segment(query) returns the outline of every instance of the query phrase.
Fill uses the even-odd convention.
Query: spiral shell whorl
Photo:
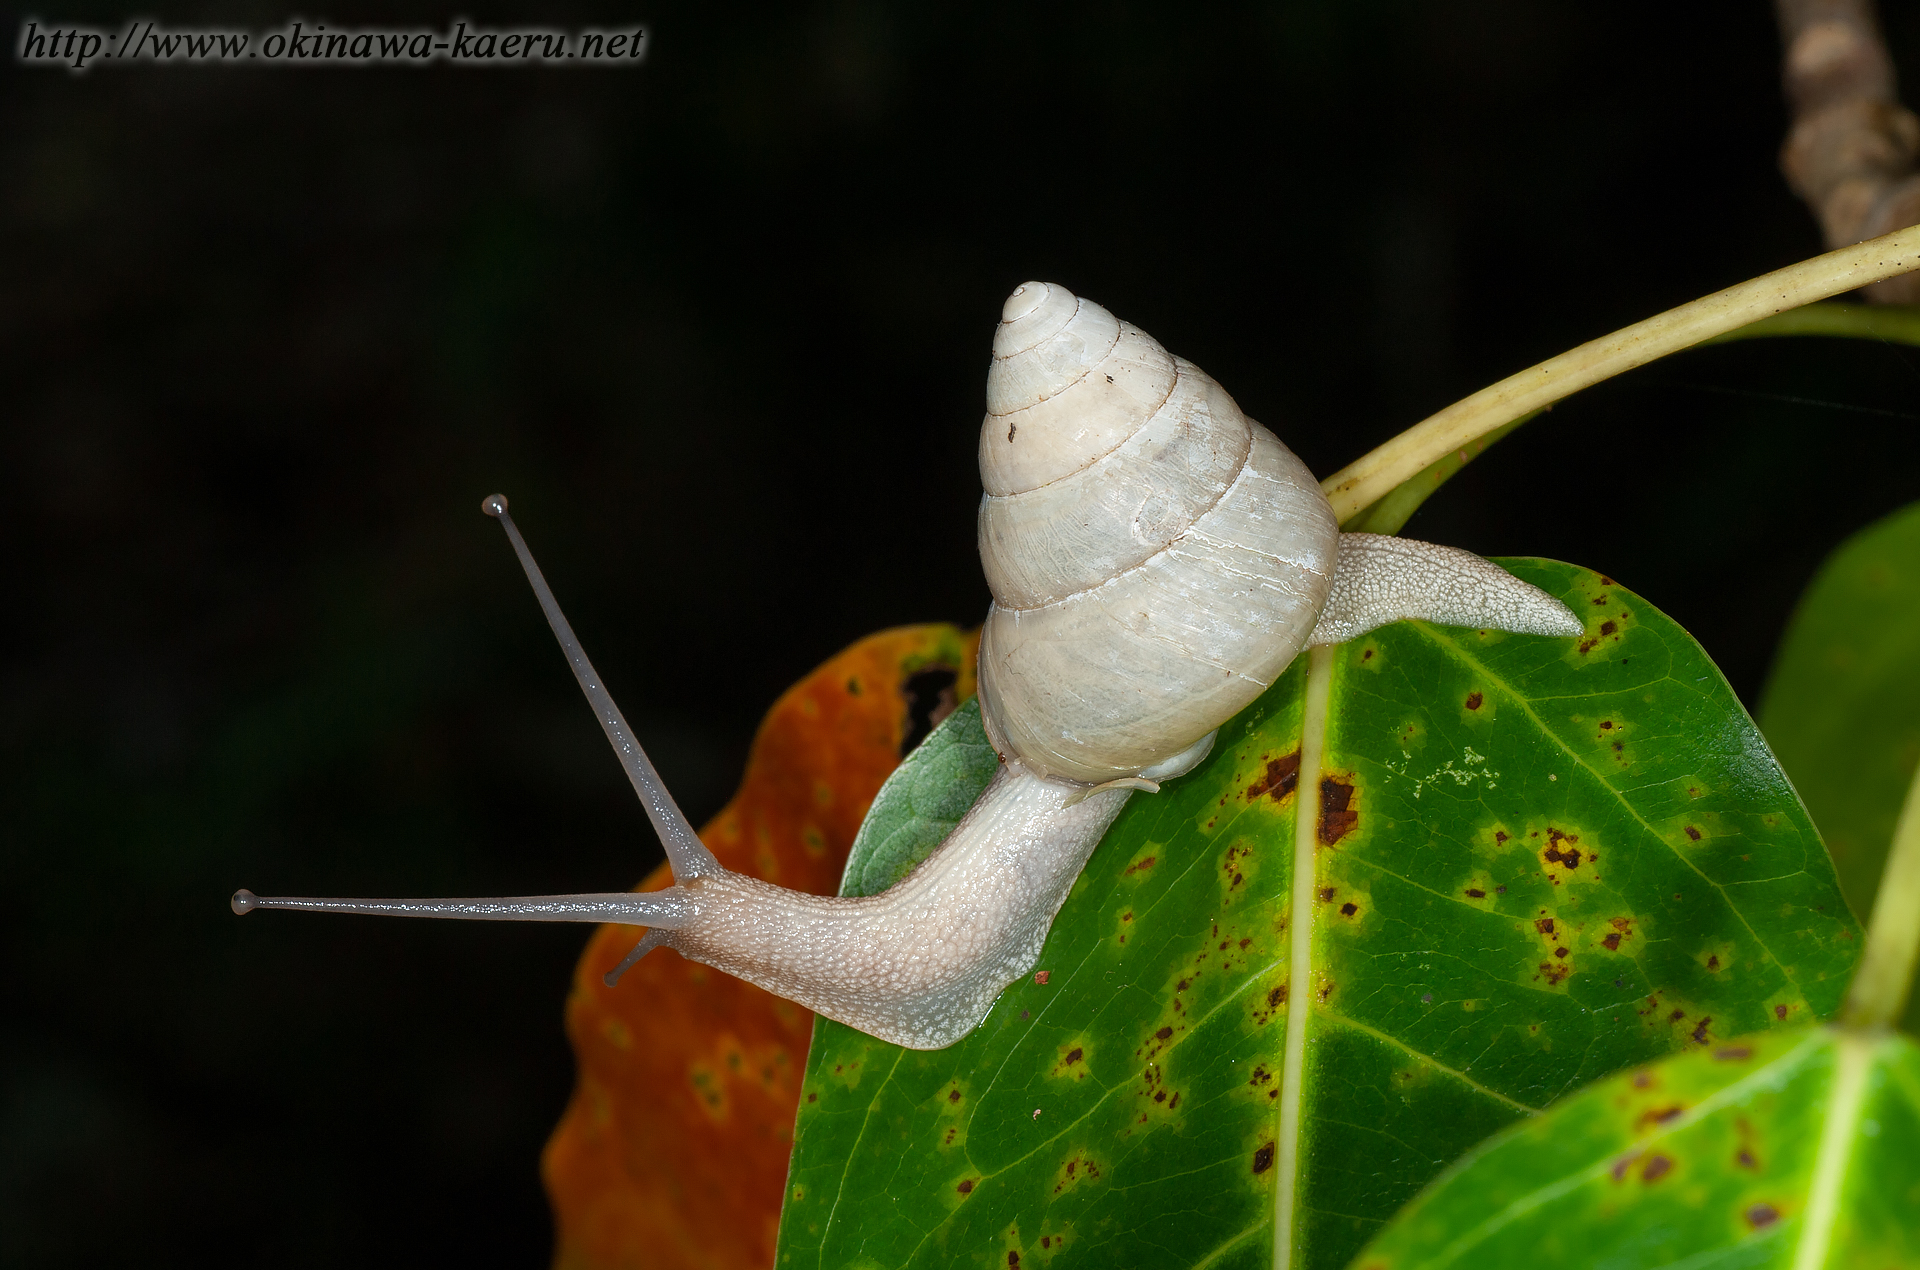
[[[981,442],[980,550],[995,603],[982,638],[980,680],[983,703],[1006,742],[1028,765],[1045,774],[1097,782],[1135,773],[1179,753],[1264,691],[1304,644],[1328,592],[1339,534],[1330,509],[1308,470],[1269,433],[1248,420],[1214,380],[1098,306],[1051,284],[1027,283],[1010,297],[995,342]]]

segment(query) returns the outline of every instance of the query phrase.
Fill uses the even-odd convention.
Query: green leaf
[[[1339,1266],[1425,1183],[1479,1140],[1620,1067],[1835,1011],[1860,941],[1810,821],[1722,677],[1685,632],[1629,591],[1574,566],[1521,560],[1506,567],[1564,599],[1589,622],[1584,640],[1553,640],[1404,623],[1294,665],[1264,697],[1224,728],[1209,760],[1155,796],[1134,796],[1073,890],[1031,978],[1012,985],[975,1033],[946,1051],[909,1052],[820,1019],[809,1056],[780,1238],[780,1267],[994,1265]],[[1325,744],[1321,783],[1308,785],[1311,873],[1293,886],[1302,740]],[[1326,683],[1322,706],[1306,692],[1310,660]]]
[[[1356,1270],[1417,1270],[1561,1267],[1875,1267],[1920,1264],[1920,1047],[1896,1034],[1865,1035],[1825,1027],[1781,1030],[1714,1046],[1609,1078],[1470,1152],[1405,1210],[1356,1262]]]
[[[1920,503],[1881,520],[1844,542],[1823,566],[1798,604],[1762,699],[1760,718],[1763,731],[1792,779],[1833,855],[1843,890],[1857,914],[1870,912],[1899,808],[1920,762]],[[1909,1015],[1909,1026],[1920,1025],[1920,1016]]]
[[[850,849],[839,892],[843,896],[879,895],[905,876],[948,835],[992,778],[999,761],[981,725],[978,698],[971,698],[951,712],[899,765],[882,785]]]

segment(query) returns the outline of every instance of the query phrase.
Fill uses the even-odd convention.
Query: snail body
[[[1026,283],[1009,297],[995,338],[980,445],[979,550],[994,599],[983,630],[978,677],[983,723],[1002,763],[990,785],[942,844],[894,888],[873,897],[823,897],[789,890],[720,868],[679,813],[580,648],[498,496],[484,506],[502,520],[559,640],[666,846],[676,885],[663,891],[490,900],[393,901],[262,899],[242,890],[232,905],[474,918],[626,922],[650,929],[610,982],[647,951],[664,945],[885,1040],[921,1050],[949,1046],[974,1028],[1006,986],[1032,969],[1054,918],[1090,854],[1131,795],[1188,771],[1205,757],[1216,729],[1268,688],[1306,645],[1341,641],[1406,617],[1560,637],[1582,633],[1579,621],[1558,601],[1463,550],[1339,530],[1330,505],[1304,465],[1206,374],[1097,305],[1050,283]]]

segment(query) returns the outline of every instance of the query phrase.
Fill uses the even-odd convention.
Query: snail
[[[268,908],[480,919],[614,922],[649,928],[609,983],[656,946],[675,950],[882,1039],[920,1050],[951,1046],[982,1020],[1002,990],[1031,970],[1070,886],[1129,797],[1189,771],[1206,757],[1218,728],[1271,685],[1305,646],[1340,642],[1403,618],[1548,636],[1580,635],[1583,626],[1559,601],[1466,551],[1390,537],[1343,533],[1310,471],[1206,374],[1101,307],[1051,283],[1025,283],[1007,300],[994,341],[980,445],[979,549],[993,598],[981,639],[978,680],[982,722],[1001,762],[987,788],[942,844],[893,888],[872,897],[828,897],[796,892],[721,868],[678,809],[585,656],[499,494],[482,503],[501,522],[549,621],[664,845],[676,884],[664,891],[467,900],[369,900],[232,897],[235,913]]]

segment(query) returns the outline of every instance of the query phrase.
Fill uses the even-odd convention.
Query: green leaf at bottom
[[[1920,1265],[1920,1050],[1897,1033],[1870,1037],[1822,1028],[1787,1030],[1731,1041],[1610,1078],[1473,1151],[1416,1201],[1356,1260],[1356,1270],[1409,1270],[1616,1267],[1892,1267]]]
[[[1625,588],[1573,566],[1526,560],[1507,567],[1567,601],[1588,623],[1579,641],[1398,623],[1333,651],[1326,715],[1308,711],[1305,658],[1225,728],[1208,760],[1155,796],[1135,795],[1072,891],[1031,978],[1010,986],[980,1028],[946,1051],[909,1052],[821,1019],[809,1057],[780,1239],[780,1269],[854,1266],[1339,1267],[1431,1178],[1486,1136],[1619,1068],[1833,1012],[1857,955],[1858,935],[1806,814],[1718,671],[1686,633]],[[1313,841],[1296,853],[1301,747],[1307,728],[1325,740]],[[1295,927],[1308,931],[1311,965],[1291,964]],[[1312,861],[1312,885],[1294,889],[1295,854]],[[1299,1078],[1286,1077],[1289,1029],[1299,1038]]]

